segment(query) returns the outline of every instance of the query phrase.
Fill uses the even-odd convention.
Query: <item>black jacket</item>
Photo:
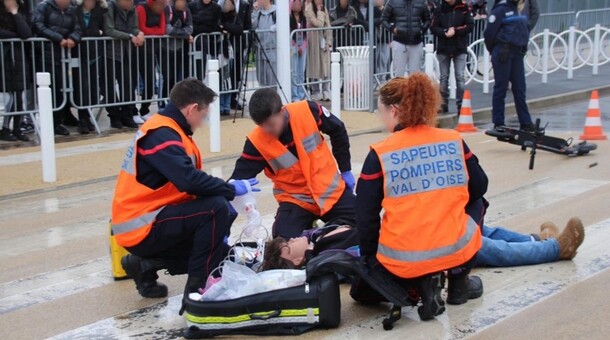
[[[0,81],[0,92],[8,92],[23,91],[30,78],[29,65],[25,62],[26,58],[23,52],[22,45],[19,43],[1,42],[2,53],[1,57],[3,61],[2,66],[3,81]],[[0,9],[0,39],[27,39],[32,37],[32,32],[27,21],[27,15],[24,7],[20,6],[18,13],[15,15],[8,13],[3,5]]]
[[[367,3],[366,6],[366,15],[363,15],[360,9],[360,5],[358,0],[352,2],[352,5],[356,12],[356,19],[353,24],[354,25],[362,25],[367,32],[368,32],[369,26],[368,22],[369,20],[370,14],[368,10],[369,5]],[[375,18],[381,17],[381,12],[378,7],[374,6],[373,9],[373,17],[375,21]]]
[[[233,200],[235,193],[233,186],[228,184],[223,180],[209,175],[203,171],[195,168],[191,159],[187,154],[183,146],[178,143],[167,143],[171,141],[181,142],[180,135],[170,128],[163,127],[149,132],[138,141],[138,152],[136,160],[138,182],[152,189],[157,189],[169,182],[173,183],[180,191],[201,197],[218,196],[224,197],[228,200]],[[191,129],[182,113],[170,102],[161,114],[174,119],[187,135],[192,135]]]
[[[474,24],[474,20],[467,6],[461,0],[457,0],[452,7],[445,2],[435,10],[432,21],[431,30],[432,34],[437,37],[437,53],[447,55],[456,55],[466,53],[468,45],[468,36],[472,31]],[[455,28],[455,35],[448,39],[445,34],[450,27]]]
[[[80,4],[76,9],[76,15],[80,26],[82,30],[82,38],[98,38],[103,36],[104,22],[104,16],[107,11],[107,3],[104,1],[98,1],[96,7],[90,12],[89,23],[87,26],[84,17],[86,17]],[[89,62],[94,62],[94,56],[102,57],[103,53],[103,44],[98,41],[90,40],[85,40],[79,46],[81,59],[85,59]]]
[[[335,159],[336,159],[340,172],[351,171],[351,160],[349,138],[343,122],[329,112],[324,108],[315,102],[309,101],[309,107],[317,122],[321,132],[329,135],[332,147],[332,152]],[[246,179],[255,177],[266,168],[272,171],[270,166],[260,153],[249,140],[246,140],[241,157],[237,161],[231,179]],[[290,125],[288,125],[278,140],[285,145],[292,154],[298,157]]]
[[[58,8],[54,0],[45,0],[36,6],[32,19],[34,31],[38,36],[49,39],[55,45],[51,48],[50,44],[41,44],[36,46],[37,52],[43,54],[45,58],[44,61],[47,66],[52,65],[56,66],[60,64],[61,53],[62,49],[59,45],[63,39],[71,39],[76,43],[80,42],[82,34],[81,29],[76,14],[76,6],[71,4],[63,11]]]
[[[64,39],[71,39],[78,43],[82,35],[82,31],[77,19],[75,6],[71,5],[63,11],[58,8],[54,0],[45,0],[36,6],[32,20],[35,32],[38,36],[46,38],[58,44]]]
[[[426,0],[389,0],[384,9],[382,16],[382,25],[392,33],[396,27],[398,33],[393,35],[393,40],[406,45],[414,45],[422,43],[425,34],[430,26],[430,12]]]
[[[222,16],[222,9],[217,3],[211,2],[206,5],[200,0],[194,0],[188,5],[193,19],[194,36],[203,33],[207,33],[220,32],[220,23]]]

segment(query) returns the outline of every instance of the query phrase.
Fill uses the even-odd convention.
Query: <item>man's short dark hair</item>
[[[271,116],[280,112],[282,108],[282,102],[278,93],[274,89],[268,88],[260,89],[254,92],[249,103],[249,113],[253,121],[258,125],[262,124]]]
[[[200,80],[193,78],[188,78],[175,84],[170,93],[170,100],[178,109],[182,109],[187,106],[193,104],[197,104],[201,106],[207,106],[212,103],[217,95],[215,92],[205,85]]]

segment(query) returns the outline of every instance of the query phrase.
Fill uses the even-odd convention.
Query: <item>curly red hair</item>
[[[394,106],[398,111],[398,119],[401,125],[405,128],[426,125],[432,126],[436,124],[437,113],[440,107],[441,99],[438,85],[429,77],[425,73],[418,72],[406,77],[397,77],[392,79],[380,89],[380,99],[382,103],[388,106]]]

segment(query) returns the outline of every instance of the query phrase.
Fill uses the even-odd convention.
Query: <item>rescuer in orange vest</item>
[[[477,181],[480,177],[478,162],[456,131],[435,128],[436,116],[440,103],[439,89],[424,73],[417,73],[405,78],[401,77],[393,79],[381,88],[378,103],[380,117],[386,127],[393,133],[384,140],[371,146],[371,150],[364,163],[357,189],[356,213],[361,255],[366,258],[370,265],[377,266],[402,279],[412,279],[420,285],[419,291],[425,308],[419,311],[421,319],[427,319],[444,312],[444,303],[440,297],[441,286],[436,273],[448,271],[449,285],[447,303],[460,304],[482,295],[483,287],[480,278],[468,274],[473,265],[475,255],[481,246],[481,233],[476,221],[467,214],[466,208],[470,201],[469,187],[481,187]]]
[[[122,264],[127,274],[135,281],[137,290],[144,297],[153,298],[166,297],[168,288],[157,281],[157,270],[167,269],[171,275],[188,274],[185,295],[202,287],[208,276],[227,255],[228,247],[226,243],[231,224],[236,215],[228,203],[235,197],[247,193],[257,182],[254,178],[247,184],[240,180],[230,184],[221,179],[209,175],[202,170],[202,158],[198,148],[192,138],[193,132],[202,125],[208,114],[210,104],[217,95],[197,79],[187,79],[176,84],[170,94],[170,100],[164,111],[153,116],[141,126],[127,152],[119,173],[112,205],[112,231],[118,244],[126,248],[131,254],[123,257]]]
[[[273,229],[273,236],[288,238],[300,236],[303,231],[311,228],[314,221],[320,219],[326,222],[337,217],[355,220],[354,211],[355,198],[353,192],[355,180],[351,172],[351,165],[348,136],[343,122],[317,103],[309,101],[300,101],[283,106],[280,97],[274,89],[259,89],[252,95],[249,105],[250,116],[257,125],[247,137],[242,156],[237,160],[232,179],[247,179],[255,177],[262,172],[273,181],[273,193],[279,204]],[[332,152],[324,139],[322,133],[329,135],[332,146]]]

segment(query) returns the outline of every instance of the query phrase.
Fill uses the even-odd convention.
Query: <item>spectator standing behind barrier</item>
[[[362,34],[368,34],[369,24],[368,26],[369,18],[369,0],[353,0],[353,6],[356,11],[357,16],[354,25],[359,25],[364,27],[364,33],[359,34],[358,32],[354,32],[356,40],[357,45],[364,45],[365,41],[362,39],[366,37]],[[373,5],[373,18],[380,17],[381,13],[377,5]]]
[[[461,108],[465,85],[465,74],[468,43],[468,36],[472,31],[474,24],[473,18],[466,5],[460,0],[444,0],[442,4],[436,8],[432,21],[431,31],[437,38],[437,47],[436,56],[439,62],[440,74],[440,90],[442,97],[441,114],[449,113],[448,103],[449,97],[449,88],[450,66],[453,61],[456,83],[456,98],[457,112],[459,115]]]
[[[189,4],[189,8],[193,17],[193,22],[194,36],[196,37],[201,34],[205,34],[195,41],[194,50],[200,53],[201,61],[197,62],[195,66],[196,77],[201,80],[205,79],[206,75],[206,66],[207,60],[216,56],[219,45],[219,35],[211,35],[211,33],[217,33],[221,31],[220,26],[220,22],[222,15],[222,9],[217,3],[210,0],[194,0]]]
[[[29,81],[31,75],[21,43],[1,42],[2,60],[2,76],[0,80],[0,92],[12,94],[13,102],[11,111],[16,112],[24,110],[23,93],[27,86],[32,86]],[[23,3],[19,0],[3,0],[3,4],[0,8],[0,39],[27,39],[32,37],[32,32],[27,21],[27,14]],[[29,138],[21,132],[20,127],[22,119],[22,115],[17,115],[13,116],[4,116],[3,126],[0,135],[0,140],[7,141],[29,141]],[[11,118],[13,123],[13,130],[10,129],[10,124]]]
[[[231,66],[231,73],[232,89],[237,90],[241,88],[240,84],[244,70],[243,63],[247,56],[245,55],[247,48],[248,41],[246,40],[247,36],[242,33],[251,29],[252,29],[252,9],[249,0],[235,0],[235,8],[236,14],[235,19],[232,24],[239,28],[240,33],[234,34],[231,38],[231,43],[235,52],[234,61]],[[235,91],[231,94],[231,107],[237,110],[243,109],[242,108],[238,101],[239,92]],[[225,27],[227,24],[225,21]]]
[[[276,85],[276,78],[273,74],[277,68],[276,35],[276,9],[270,0],[258,0],[253,3],[254,10],[252,14],[252,28],[256,30],[262,30],[267,32],[257,32],[258,40],[254,41],[256,53],[256,66],[257,78],[260,86],[271,86]]]
[[[492,105],[492,112],[494,129],[500,132],[504,132],[505,118],[505,99],[509,81],[512,85],[512,90],[516,109],[521,129],[525,131],[535,131],[526,101],[526,90],[524,58],[529,40],[528,18],[518,13],[518,5],[524,1],[506,0],[494,6],[488,19],[488,24],[484,33],[485,45],[490,54],[495,77]]]
[[[297,31],[295,34],[294,31],[306,28],[307,22],[304,13],[303,0],[290,0],[290,28],[292,33],[291,45],[292,85],[292,101],[294,102],[306,99],[306,95],[303,83],[305,83],[305,71],[307,59],[307,32]]]
[[[323,100],[327,101],[330,100],[330,82],[328,81],[330,76],[330,54],[332,50],[333,42],[333,35],[330,29],[322,31],[312,31],[308,33],[307,40],[308,44],[307,53],[307,66],[306,70],[307,78],[324,82],[320,84],[312,84],[310,88],[312,100]],[[309,28],[330,28],[331,26],[329,13],[324,5],[322,0],[309,0],[305,5],[305,17]]]
[[[63,107],[54,112],[54,130],[56,135],[69,135],[70,131],[61,124],[67,116],[71,115],[68,94],[62,93],[67,81],[63,75],[68,73],[62,59],[62,49],[72,50],[81,39],[81,28],[76,17],[75,6],[71,5],[70,0],[45,0],[37,5],[32,19],[34,30],[38,36],[49,39],[53,44],[53,49],[46,43],[37,51],[36,66],[38,72],[51,72],[53,77],[51,86],[52,86],[54,97],[54,107],[57,108],[63,103]]]
[[[420,71],[423,60],[423,39],[425,34],[430,26],[430,14],[426,0],[389,0],[384,9],[382,16],[382,25],[393,33],[393,40],[391,45],[393,64],[393,72],[396,77],[404,76],[408,69],[409,74]]]
[[[391,77],[387,74],[389,69],[390,55],[390,44],[391,40],[390,37],[391,33],[382,26],[382,21],[381,19],[386,0],[375,0],[375,5],[377,9],[374,13],[375,35],[375,42],[376,46],[375,53],[375,72],[382,75],[380,79],[383,83]]]
[[[222,9],[222,16],[220,25],[223,35],[221,41],[221,49],[218,56],[220,67],[220,74],[221,84],[220,88],[222,92],[227,92],[231,90],[235,90],[232,79],[232,72],[234,72],[234,67],[235,55],[244,52],[236,50],[233,46],[234,38],[243,35],[243,26],[237,22],[237,17],[236,4],[235,0],[222,0],[218,2]],[[230,115],[231,103],[231,94],[221,94],[219,102],[222,116],[226,116]]]
[[[73,80],[74,88],[74,100],[76,105],[82,107],[98,104],[100,99],[99,88],[104,82],[99,70],[100,61],[102,58],[99,52],[103,46],[98,40],[89,40],[81,42],[79,46],[79,67],[73,70],[74,74]],[[82,29],[82,38],[100,38],[103,34],[103,24],[104,16],[108,6],[106,0],[77,0],[76,16]],[[78,109],[79,122],[77,131],[81,134],[87,134],[96,130],[91,121],[88,109]]]
[[[188,63],[189,56],[188,55],[189,46],[193,41],[193,28],[192,15],[189,9],[187,0],[174,0],[165,7],[166,25],[166,32],[169,37],[167,43],[167,48],[163,55],[167,61],[161,64],[163,79],[162,92],[161,97],[165,98],[169,98],[169,92],[173,87],[177,81],[181,81],[187,77],[189,68]]]
[[[349,0],[337,0],[337,5],[329,11],[329,14],[332,27],[344,27],[344,30],[335,30],[333,31],[335,47],[353,46],[358,45],[355,41],[355,36],[353,36],[354,32],[351,31],[351,27],[356,20],[357,16],[356,10],[351,6]]]
[[[138,29],[138,19],[134,5],[133,0],[110,0],[108,4],[108,10],[105,14],[103,31],[106,35],[115,39],[106,43],[106,64],[104,68],[106,72],[105,84],[102,88],[107,106],[108,115],[111,121],[111,127],[120,129],[124,126],[134,129],[137,125],[133,120],[132,116],[136,109],[134,103],[124,104],[128,102],[132,102],[136,99],[134,93],[137,82],[137,61],[136,48],[140,48],[144,43],[144,33]],[[115,80],[118,84],[118,94],[115,85]],[[109,105],[123,102],[119,105]]]
[[[143,117],[147,116],[150,111],[149,108],[151,104],[149,100],[153,98],[156,81],[155,83],[156,66],[169,62],[163,56],[163,49],[160,39],[145,39],[143,49],[139,49],[138,58],[138,69],[140,76],[144,84],[144,90],[142,94],[142,103],[140,108],[139,115]],[[138,26],[141,32],[146,36],[166,36],[165,0],[147,0],[146,3],[141,3],[136,6],[136,11],[138,19]],[[134,110],[134,116],[138,115]]]

